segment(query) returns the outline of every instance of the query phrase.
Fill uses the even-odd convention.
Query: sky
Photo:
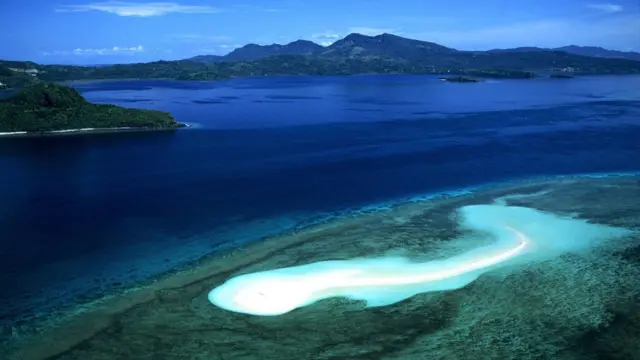
[[[555,47],[567,45],[595,46],[624,51],[640,51],[640,0],[595,1],[583,0],[252,0],[101,1],[81,0],[0,0],[0,44],[0,59],[28,60],[46,64],[109,64],[181,59],[204,54],[223,55],[247,43],[268,44],[289,42],[304,38],[326,46],[352,32],[370,35],[386,33],[433,42],[461,50],[482,50],[523,46]]]

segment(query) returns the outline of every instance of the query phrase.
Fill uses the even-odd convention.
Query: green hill
[[[317,53],[318,56],[331,57],[366,58],[385,58],[400,59],[417,62],[426,61],[431,62],[435,65],[442,65],[445,59],[456,56],[463,52],[434,43],[424,41],[405,38],[390,34],[384,34],[376,36],[369,36],[355,33],[349,35],[344,38],[337,41]]]
[[[121,128],[144,129],[174,129],[182,126],[170,114],[159,111],[131,109],[119,107],[114,105],[102,105],[89,103],[74,89],[69,87],[41,82],[37,84],[28,86],[15,95],[6,99],[0,100],[0,132],[18,132],[41,133],[53,131],[81,129],[110,129]]]
[[[9,67],[0,65],[0,89],[13,88],[20,88],[28,85],[33,84],[38,82],[38,78],[23,72],[12,70]],[[17,65],[21,68],[27,68],[27,62]]]
[[[331,64],[343,64],[342,74],[350,69],[361,69],[366,72],[376,72],[383,62],[388,72],[428,73],[455,72],[462,74],[478,73],[488,75],[496,74],[507,78],[510,73],[518,77],[525,77],[513,72],[546,72],[571,68],[569,71],[587,74],[615,74],[640,73],[640,62],[620,56],[590,56],[588,52],[577,53],[573,47],[546,49],[532,47],[484,51],[462,51],[425,41],[406,38],[390,34],[383,34],[376,36],[368,36],[360,34],[351,34],[326,47],[308,42],[301,46],[299,41],[284,45],[260,45],[250,44],[235,50],[224,56],[199,56],[188,60],[209,64],[214,64],[251,59],[255,62],[270,57],[286,55],[302,55],[326,62],[326,70],[331,69]],[[367,65],[348,66],[359,61]]]
[[[307,41],[298,41],[285,45],[262,45],[249,44],[224,56],[200,56],[186,60],[114,65],[94,67],[55,65],[40,65],[32,62],[0,61],[0,83],[4,77],[13,79],[11,87],[19,87],[21,83],[26,85],[39,81],[59,81],[93,79],[154,79],[163,78],[183,80],[215,80],[249,76],[290,75],[341,75],[364,74],[440,74],[508,78],[531,78],[537,73],[568,72],[575,74],[640,74],[640,61],[618,58],[591,57],[560,51],[532,48],[492,51],[461,51],[433,43],[387,34],[372,36],[352,34],[326,47]]]

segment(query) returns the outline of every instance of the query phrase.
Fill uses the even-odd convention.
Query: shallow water
[[[428,76],[361,76],[332,78],[296,77],[247,79],[210,83],[161,81],[105,82],[76,85],[90,101],[171,111],[178,120],[194,124],[193,128],[170,133],[138,133],[28,139],[1,139],[0,144],[0,168],[4,177],[0,187],[0,279],[2,308],[0,316],[5,325],[15,324],[15,320],[119,289],[202,257],[214,250],[235,245],[338,216],[352,209],[375,209],[412,197],[513,179],[561,174],[628,172],[640,170],[640,105],[638,77],[594,77],[569,80],[495,81],[476,84],[446,84]]]
[[[435,359],[633,359],[638,353],[640,280],[640,189],[638,176],[601,178],[561,178],[494,187],[451,198],[435,199],[395,206],[388,211],[362,215],[309,228],[298,233],[257,243],[241,251],[205,259],[196,266],[117,297],[94,303],[53,331],[41,332],[10,358],[31,359],[53,358],[61,360],[134,359],[421,359],[426,354]],[[419,260],[446,258],[461,253],[456,238],[464,234],[455,224],[455,211],[464,205],[492,203],[496,200],[560,215],[577,217],[595,223],[636,230],[630,236],[614,239],[588,253],[577,253],[533,263],[514,265],[487,273],[463,288],[452,291],[419,294],[399,303],[377,308],[366,308],[362,302],[336,298],[325,299],[280,316],[268,317],[252,316],[223,310],[210,304],[206,295],[210,289],[232,276],[326,260],[337,260],[400,254]]]

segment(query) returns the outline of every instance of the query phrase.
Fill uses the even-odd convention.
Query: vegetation
[[[610,50],[599,47],[569,45],[571,46],[567,46],[552,48],[526,47],[521,47],[506,49],[494,49],[489,52],[529,52],[552,51],[564,52],[572,54],[593,57],[607,58],[624,59],[640,61],[640,53],[636,52],[630,52]]]
[[[307,229],[242,250],[215,254],[196,263],[185,277],[183,273],[169,274],[164,281],[153,281],[156,296],[149,296],[149,287],[140,286],[123,291],[126,295],[105,300],[99,308],[83,305],[69,308],[73,317],[65,316],[56,324],[35,321],[19,327],[25,337],[16,341],[16,350],[0,348],[6,359],[54,359],[87,360],[151,358],[184,360],[189,359],[279,360],[410,359],[596,360],[637,360],[640,353],[640,276],[637,235],[599,246],[591,252],[575,253],[544,261],[532,261],[527,265],[502,267],[484,275],[459,290],[424,293],[389,306],[366,308],[363,302],[342,298],[327,299],[278,317],[245,316],[214,308],[206,299],[206,292],[232,274],[248,273],[259,269],[300,265],[300,258],[309,263],[330,259],[348,259],[378,256],[399,249],[421,261],[444,258],[462,253],[465,249],[452,240],[468,233],[458,227],[451,215],[454,208],[504,198],[504,194],[531,194],[512,203],[557,215],[579,211],[582,219],[598,219],[598,223],[636,229],[640,224],[637,179],[620,177],[604,179],[578,179],[568,182],[554,180],[481,190],[469,195],[412,204],[410,215],[401,207]],[[472,248],[478,238],[467,241]],[[79,316],[77,309],[86,309]]]
[[[225,56],[200,56],[187,60],[155,62],[94,67],[55,65],[40,65],[32,62],[0,61],[0,82],[7,83],[6,87],[19,87],[39,81],[60,81],[94,79],[154,79],[163,78],[183,80],[217,80],[237,77],[279,75],[341,75],[364,74],[439,74],[504,78],[531,78],[536,76],[536,72],[570,72],[578,74],[640,74],[640,61],[626,59],[583,56],[563,51],[529,48],[489,51],[460,51],[432,43],[386,34],[373,37],[357,34],[352,34],[326,47],[302,40],[285,45],[272,45],[262,46],[253,44],[237,49]]]
[[[65,86],[41,82],[25,88],[16,95],[6,99],[0,100],[0,132],[21,132],[40,133],[52,131],[93,128],[98,129],[121,128],[152,129],[172,129],[182,126],[170,114],[160,111],[129,109],[111,105],[103,105],[88,103],[75,89]]]
[[[12,70],[5,66],[0,66],[0,89],[13,88],[20,88],[38,82],[38,78],[23,72]],[[21,66],[22,69],[27,68],[22,66]]]
[[[572,45],[553,49],[559,51],[563,51],[579,55],[596,57],[611,58],[619,58],[640,61],[640,53],[636,52],[626,51],[622,51],[610,50],[599,47],[587,46],[581,46]]]

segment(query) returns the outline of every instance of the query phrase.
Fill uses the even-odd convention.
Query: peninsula
[[[170,114],[163,111],[131,109],[110,105],[94,104],[87,101],[73,88],[61,85],[41,82],[25,87],[18,93],[8,98],[0,100],[0,135],[24,135],[65,134],[77,132],[82,132],[126,130],[167,130],[185,126],[176,121]]]

